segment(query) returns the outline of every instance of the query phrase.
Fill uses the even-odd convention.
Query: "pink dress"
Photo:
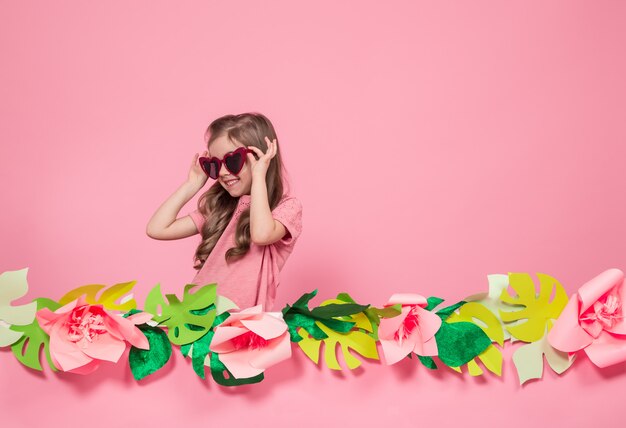
[[[251,195],[243,195],[239,198],[237,207],[231,220],[201,269],[191,283],[199,285],[218,283],[217,293],[231,299],[242,309],[262,304],[265,311],[272,311],[277,289],[280,281],[279,275],[281,270],[292,251],[302,229],[302,205],[298,199],[285,194],[272,213],[273,217],[285,226],[287,232],[283,238],[273,244],[265,246],[260,246],[251,242],[249,252],[241,258],[226,265],[225,254],[228,249],[235,246],[235,232],[237,222],[242,212],[250,206]],[[200,232],[205,219],[197,209],[189,214]]]

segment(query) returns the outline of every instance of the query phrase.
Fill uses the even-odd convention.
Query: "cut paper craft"
[[[561,351],[571,353],[583,350],[594,364],[602,368],[615,364],[626,361],[626,323],[623,306],[626,301],[626,287],[624,287],[624,273],[618,269],[609,269],[582,285],[570,300],[548,336],[550,344]]]
[[[567,370],[574,363],[574,358],[568,358],[568,354],[555,349],[549,344],[546,334],[540,340],[520,346],[513,354],[512,359],[515,364],[520,383],[523,384],[529,380],[542,378],[544,363],[544,354],[550,368],[559,375]]]
[[[318,325],[323,325],[329,329],[337,332],[346,333],[350,331],[354,326],[356,322],[345,321],[346,317],[362,312],[367,309],[369,305],[361,305],[350,303],[337,299],[337,303],[329,303],[310,310],[308,306],[309,301],[316,295],[317,289],[310,293],[306,293],[295,302],[293,306],[287,305],[282,310],[283,318],[288,326],[292,342],[299,342],[303,337],[299,332],[300,328],[306,330],[312,338],[319,340],[324,339],[329,337]]]
[[[225,312],[220,313],[218,308],[218,314],[215,319],[211,329],[202,337],[191,344],[181,346],[181,351],[185,357],[191,354],[193,369],[200,378],[205,379],[204,367],[206,366],[210,368],[211,375],[214,381],[223,386],[236,386],[261,382],[264,378],[264,373],[248,378],[236,378],[226,367],[220,360],[218,353],[211,353],[209,348],[215,333],[215,329],[229,317],[231,313]],[[220,302],[218,294],[217,300],[222,310],[224,306],[224,302]]]
[[[373,327],[367,316],[362,312],[341,316],[353,326],[347,331],[336,331],[329,327],[329,322],[315,321],[316,327],[322,332],[325,337],[321,339],[317,339],[310,334],[311,329],[299,328],[297,332],[301,340],[297,341],[299,346],[314,363],[319,364],[320,349],[324,342],[324,360],[329,368],[335,370],[342,370],[337,358],[337,348],[339,344],[345,362],[350,370],[361,366],[361,361],[351,354],[350,349],[364,357],[379,360],[376,342],[373,338]],[[315,308],[312,312],[319,314],[323,313],[322,309],[327,306],[334,311],[341,305],[352,305],[337,299],[330,299],[322,303],[319,308]]]
[[[500,321],[487,307],[477,302],[468,302],[460,307],[458,312],[451,314],[446,321],[450,323],[463,321],[473,323],[480,327],[489,338],[493,342],[497,343],[500,347],[504,346],[504,330]],[[501,377],[503,359],[501,351],[491,343],[477,358],[488,370]],[[483,375],[483,371],[477,363],[475,358],[467,363],[467,368],[470,375],[475,376]],[[454,370],[461,372],[461,367],[453,368]]]
[[[447,319],[458,309],[463,306],[466,302],[462,301],[442,309],[435,313],[444,321],[435,335],[438,351],[438,358],[445,364],[450,367],[455,368],[467,364],[491,345],[491,341],[481,328],[471,322],[459,321],[452,323],[447,322]]]
[[[132,346],[129,352],[129,365],[133,375],[136,380],[140,380],[162,368],[170,359],[172,352],[172,347],[166,333],[160,328],[147,325],[143,325],[138,327],[146,337],[149,343],[149,349],[143,349]]]
[[[36,317],[41,327],[50,337],[49,349],[54,366],[64,371],[69,371],[79,374],[87,374],[97,369],[101,361],[117,362],[126,348],[126,341],[138,348],[149,349],[149,343],[146,337],[135,325],[144,323],[152,317],[149,313],[141,312],[125,318],[109,312],[100,305],[88,305],[83,296],[76,301],[71,302],[54,311],[44,308],[37,312]]]
[[[488,283],[488,292],[475,294],[467,297],[462,300],[469,302],[474,302],[479,303],[486,307],[495,317],[503,328],[503,339],[514,342],[515,340],[505,328],[500,318],[500,311],[507,311],[511,310],[511,306],[502,302],[500,298],[504,290],[508,289],[509,283],[508,275],[502,274],[492,274],[487,275]],[[513,326],[518,324],[522,321],[512,321],[506,325]]]
[[[378,333],[386,365],[391,365],[396,363],[412,353],[421,356],[434,356],[438,353],[435,335],[442,323],[442,318],[425,309],[428,305],[427,299],[419,294],[393,294],[385,306],[401,304],[401,314],[395,317],[381,320]]]
[[[506,304],[524,307],[518,310],[506,311],[500,310],[500,318],[505,323],[526,320],[515,325],[506,325],[506,329],[514,337],[525,342],[534,342],[540,340],[543,336],[546,328],[550,329],[554,320],[556,320],[567,303],[568,298],[561,284],[554,278],[548,275],[537,273],[539,281],[539,291],[537,295],[533,280],[528,273],[509,273],[509,279],[510,285],[517,294],[516,296],[511,296],[506,289],[502,291],[501,300]],[[554,292],[554,299],[550,299]]]
[[[154,315],[155,320],[168,328],[168,337],[173,344],[180,345],[189,344],[204,336],[211,327],[215,318],[216,283],[199,287],[193,284],[186,285],[184,289],[183,300],[179,300],[175,294],[167,294],[164,299],[161,293],[160,284],[157,284],[147,296],[144,310]],[[197,288],[196,292],[191,291]],[[213,310],[209,310],[212,305]]]
[[[22,337],[23,332],[10,329],[11,325],[24,326],[31,324],[35,317],[35,313],[37,309],[37,304],[33,302],[23,305],[12,306],[11,302],[20,298],[26,295],[28,291],[28,284],[26,279],[28,268],[15,271],[9,271],[5,272],[0,275],[0,347],[12,345]]]
[[[392,305],[381,308],[376,308],[369,305],[358,305],[351,297],[348,293],[341,293],[337,295],[337,300],[348,303],[354,304],[362,307],[366,307],[366,309],[362,311],[370,321],[373,329],[372,336],[374,340],[378,341],[378,328],[381,318],[392,318],[401,314],[401,305],[399,304]]]
[[[129,311],[137,307],[137,303],[132,294],[126,294],[131,292],[137,281],[131,281],[129,282],[116,284],[108,288],[104,285],[98,284],[87,285],[75,288],[67,293],[59,299],[59,303],[63,306],[82,297],[87,304],[100,304],[107,309],[119,311]],[[98,293],[104,289],[98,297]]]
[[[28,367],[39,371],[43,370],[40,360],[40,352],[42,348],[49,366],[54,371],[58,371],[51,359],[49,347],[49,336],[44,332],[35,318],[31,324],[24,326],[12,325],[11,329],[22,333],[24,335],[10,347],[15,357],[24,365]],[[46,308],[52,311],[56,310],[61,307],[58,303],[46,298],[39,298],[34,301],[37,311]]]
[[[179,346],[182,354],[190,358],[193,371],[204,380],[207,367],[214,382],[229,387],[262,382],[265,369],[291,357],[292,341],[315,363],[319,365],[320,355],[331,370],[356,369],[364,359],[378,360],[378,341],[387,364],[415,357],[427,368],[434,370],[444,365],[476,377],[488,371],[501,376],[504,356],[500,349],[509,339],[527,342],[516,349],[512,356],[521,384],[543,376],[544,357],[552,371],[561,374],[574,364],[576,351],[584,350],[594,364],[603,367],[626,360],[626,324],[623,309],[626,292],[622,270],[609,269],[586,283],[568,300],[560,283],[549,275],[538,274],[539,290],[528,274],[488,275],[489,290],[439,309],[444,299],[411,293],[393,295],[382,308],[358,304],[346,292],[309,309],[317,290],[304,294],[292,305],[287,305],[279,312],[262,312],[262,305],[240,309],[230,300],[217,294],[217,284],[200,285],[186,284],[181,300],[174,294],[162,295],[160,285],[154,286],[146,298],[144,312],[138,309],[131,293],[135,281],[116,284],[110,287],[95,284],[78,287],[65,294],[58,302],[41,297],[23,305],[12,305],[27,292],[26,269],[0,274],[0,325],[4,347],[9,346],[18,361],[35,370],[41,370],[44,355],[52,370],[86,374],[96,369],[101,361],[118,362],[129,343],[128,363],[134,379],[140,380],[157,372],[172,359],[172,345]],[[125,308],[124,316],[116,311]]]
[[[210,351],[219,354],[219,359],[233,376],[238,379],[255,377],[262,373],[268,368],[291,357],[291,344],[287,326],[283,319],[281,313],[271,313],[263,312],[261,304],[247,309],[233,313],[215,328],[215,332],[209,347]]]

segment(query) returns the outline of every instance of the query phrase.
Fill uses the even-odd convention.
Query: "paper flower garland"
[[[119,283],[112,286],[89,285],[73,289],[56,301],[41,297],[26,305],[12,306],[11,302],[27,294],[26,269],[0,274],[0,347],[10,347],[17,360],[33,370],[43,370],[40,358],[41,349],[51,370],[86,374],[96,370],[102,361],[118,362],[129,345],[128,361],[135,380],[140,380],[164,367],[172,356],[172,345],[179,346],[183,356],[191,359],[193,371],[204,380],[207,369],[218,384],[232,386],[261,382],[266,369],[291,357],[293,342],[316,364],[322,359],[332,370],[343,370],[336,353],[339,348],[348,369],[354,369],[362,364],[360,357],[379,361],[379,342],[384,364],[392,364],[414,356],[430,370],[443,365],[461,373],[464,369],[472,376],[484,375],[483,367],[498,377],[502,372],[502,349],[508,341],[525,343],[516,349],[512,357],[521,383],[542,377],[545,359],[552,370],[560,374],[572,366],[577,351],[585,352],[593,363],[602,367],[626,361],[626,324],[622,309],[626,293],[623,273],[617,269],[607,270],[582,286],[569,302],[561,283],[549,275],[537,274],[539,290],[529,274],[488,275],[489,292],[470,296],[449,306],[442,305],[443,299],[415,294],[393,294],[382,308],[356,303],[348,294],[342,293],[312,309],[307,306],[318,290],[307,293],[280,312],[263,312],[261,306],[239,309],[231,301],[217,294],[217,284],[186,285],[181,300],[174,293],[163,296],[158,283],[148,294],[142,311],[130,293],[136,282]]]

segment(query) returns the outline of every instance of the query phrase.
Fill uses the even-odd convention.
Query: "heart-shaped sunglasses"
[[[213,179],[217,179],[222,163],[223,163],[228,171],[237,176],[245,164],[247,153],[254,153],[253,151],[244,147],[240,147],[234,151],[226,154],[222,160],[216,157],[200,157],[198,160],[201,167],[208,176]]]

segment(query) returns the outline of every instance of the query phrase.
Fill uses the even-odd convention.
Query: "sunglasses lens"
[[[212,179],[217,179],[218,175],[219,166],[218,161],[214,160],[206,160],[202,163],[202,167],[206,174]]]
[[[227,168],[232,174],[238,174],[243,167],[244,163],[244,158],[242,152],[235,152],[225,157],[224,161]]]

